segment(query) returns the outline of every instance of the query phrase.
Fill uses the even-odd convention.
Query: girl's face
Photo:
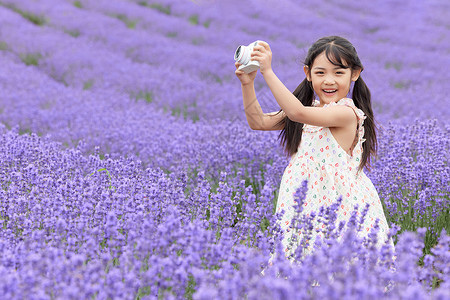
[[[331,102],[336,102],[348,95],[352,81],[356,81],[361,71],[353,71],[349,68],[342,68],[331,63],[327,58],[325,52],[323,52],[316,57],[311,67],[311,71],[307,66],[303,67],[308,81],[311,81],[314,90],[320,100],[320,107]]]

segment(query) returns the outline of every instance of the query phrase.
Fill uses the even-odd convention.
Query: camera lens
[[[234,59],[239,63],[244,65],[248,63],[250,59],[250,51],[247,51],[247,48],[248,47],[240,45],[235,52]]]
[[[234,58],[236,61],[239,60],[239,57],[241,53],[241,47],[243,46],[239,46],[235,52]]]

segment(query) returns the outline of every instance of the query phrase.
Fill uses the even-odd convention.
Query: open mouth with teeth
[[[323,92],[325,92],[327,94],[332,94],[336,92],[338,90],[334,89],[332,90],[323,90]]]

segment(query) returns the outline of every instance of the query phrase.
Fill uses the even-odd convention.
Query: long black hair
[[[324,52],[327,58],[332,64],[346,69],[351,68],[352,72],[364,69],[362,64],[353,45],[347,39],[337,36],[328,36],[317,40],[309,49],[304,64],[310,71],[317,56]],[[362,110],[367,117],[364,121],[364,128],[365,130],[362,157],[359,165],[358,170],[362,170],[366,165],[370,169],[370,160],[371,154],[376,155],[377,147],[376,128],[371,103],[371,92],[360,75],[353,85],[352,98],[356,107]],[[277,124],[284,126],[279,135],[280,141],[286,153],[290,156],[296,153],[301,142],[303,123],[293,122],[286,116]],[[312,106],[314,99],[314,92],[312,83],[305,78],[294,91],[293,94],[304,106]]]

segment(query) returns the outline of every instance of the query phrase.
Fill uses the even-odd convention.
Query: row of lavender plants
[[[268,298],[337,297],[444,298],[448,290],[449,239],[442,227],[449,231],[448,125],[443,118],[449,114],[438,95],[446,89],[435,77],[445,80],[449,76],[442,70],[446,51],[444,1],[435,1],[425,5],[403,7],[404,15],[397,16],[398,23],[413,15],[417,22],[404,30],[423,36],[416,43],[406,40],[404,34],[392,30],[396,24],[383,24],[378,16],[391,15],[396,3],[373,7],[373,15],[364,14],[367,7],[359,5],[337,7],[333,1],[320,3],[307,1],[301,6],[291,1],[282,1],[270,9],[264,4],[253,3],[253,14],[236,11],[234,2],[198,5],[190,1],[14,1],[0,0],[1,122],[8,127],[3,129],[1,243],[4,256],[0,268],[6,279],[1,290],[9,298],[146,298],[163,297],[211,299],[227,295],[231,298]],[[277,257],[272,267],[267,267],[268,254],[277,247],[278,236],[273,208],[281,174],[287,162],[276,145],[276,133],[254,133],[247,129],[231,57],[236,45],[264,37],[271,43],[274,53],[274,66],[288,86],[295,87],[299,77],[299,57],[318,35],[328,34],[327,26],[314,23],[313,30],[295,36],[287,26],[310,27],[314,18],[336,13],[336,9],[356,12],[355,24],[337,18],[328,22],[342,34],[349,35],[366,61],[367,79],[374,91],[374,108],[381,123],[379,155],[369,176],[382,197],[388,220],[397,233],[396,262],[391,262],[392,248],[374,249],[374,241],[359,241],[349,233],[344,247],[333,242],[337,232],[330,232],[312,257],[299,259],[300,267]],[[260,80],[257,84],[259,100],[266,109],[277,109]],[[333,210],[321,213],[319,217],[333,219]],[[289,14],[289,18],[276,18],[272,12]],[[349,227],[356,230],[358,221],[355,216]],[[419,236],[400,232],[419,230]],[[411,120],[411,116],[439,120]],[[354,24],[359,26],[360,32],[352,31]]]
[[[4,124],[19,124],[22,129],[43,134],[51,134],[54,139],[64,142],[67,146],[76,146],[81,139],[85,154],[97,146],[114,157],[124,155],[140,159],[145,165],[156,166],[172,172],[184,171],[187,167],[193,171],[200,169],[208,170],[208,176],[218,177],[218,170],[224,170],[232,176],[238,172],[247,175],[245,180],[252,180],[254,184],[260,184],[265,173],[278,179],[286,162],[279,151],[273,152],[276,137],[269,133],[257,135],[250,132],[242,121],[238,120],[221,122],[215,126],[204,120],[195,123],[179,120],[142,102],[136,103],[125,95],[114,93],[83,91],[62,85],[36,70],[16,62],[7,53],[1,57],[5,75],[3,80],[5,94],[4,98],[3,119]],[[377,184],[382,193],[393,221],[403,220],[405,209],[411,205],[404,199],[414,199],[416,208],[421,207],[412,211],[412,220],[425,218],[425,226],[444,212],[448,201],[445,191],[440,187],[448,185],[448,171],[446,167],[448,142],[445,136],[447,131],[440,128],[438,124],[423,125],[418,122],[411,130],[399,134],[395,124],[387,125],[391,128],[385,130],[387,137],[380,136],[381,141],[379,166],[371,177]],[[429,208],[434,210],[433,215],[423,214],[431,199],[437,198],[437,207]],[[445,222],[439,219],[437,228],[430,228],[434,234],[433,242]],[[398,196],[399,186],[403,186],[408,183],[408,194]],[[393,176],[391,172],[398,172],[400,167],[406,170],[403,176]],[[261,168],[261,162],[271,162],[270,168],[276,170],[272,173],[267,167]],[[383,185],[389,178],[395,178],[396,183],[391,185]],[[428,181],[426,185],[418,184],[421,177]],[[409,138],[412,149],[403,141]],[[225,141],[218,145],[216,139]],[[403,202],[398,208],[398,199]],[[401,148],[403,152],[391,150]],[[398,157],[408,158],[409,162]],[[427,167],[435,162],[432,168]],[[418,193],[422,193],[419,201]],[[395,198],[389,200],[391,194]],[[393,161],[391,155],[396,155]]]
[[[290,17],[280,19],[264,6],[253,4],[254,13],[233,9],[238,4],[233,1],[200,6],[184,0],[158,2],[150,1],[103,1],[1,0],[1,45],[29,64],[33,64],[59,82],[79,88],[95,90],[113,90],[143,99],[176,114],[181,114],[194,120],[202,117],[235,119],[237,115],[242,119],[241,104],[233,72],[232,56],[236,47],[264,37],[274,49],[274,66],[289,87],[294,88],[302,80],[301,59],[308,47],[318,36],[330,34],[328,27],[337,28],[334,33],[349,36],[363,57],[367,70],[364,75],[369,84],[373,88],[380,120],[415,116],[442,117],[449,113],[446,107],[437,110],[441,93],[445,93],[448,87],[439,83],[448,80],[448,75],[441,66],[446,64],[446,47],[448,40],[445,23],[440,24],[435,12],[445,9],[444,2],[439,6],[416,7],[412,5],[402,6],[402,14],[395,14],[396,23],[390,24],[382,21],[397,10],[395,4],[370,7],[373,15],[367,15],[367,7],[347,7],[325,2],[318,6],[313,3],[284,7],[280,4],[278,13],[289,13]],[[355,11],[353,23],[331,18],[324,19],[326,14],[346,15],[345,10]],[[411,100],[417,97],[423,108],[412,113],[409,108]],[[412,35],[416,36],[414,46],[403,37]],[[316,15],[324,25],[310,24]],[[267,90],[259,80],[260,91]],[[293,34],[290,28],[295,27],[300,31]],[[410,26],[410,17],[414,17],[414,24]],[[356,26],[358,31],[351,30]]]
[[[343,232],[343,223],[333,228],[339,202],[316,215],[329,225],[324,240],[318,240],[314,254],[306,257],[297,256],[297,264],[293,264],[279,255],[268,266],[268,258],[273,247],[280,253],[279,233],[272,210],[272,199],[275,186],[266,183],[258,196],[244,181],[233,182],[221,177],[219,186],[214,190],[201,172],[196,178],[194,190],[188,191],[191,183],[187,176],[170,176],[156,168],[144,168],[131,159],[101,159],[96,155],[85,156],[77,149],[62,149],[61,145],[36,135],[21,135],[3,127],[1,135],[1,161],[0,170],[2,178],[0,217],[0,245],[2,253],[0,264],[2,297],[13,299],[82,299],[177,298],[192,297],[200,299],[247,297],[251,299],[346,297],[425,299],[431,297],[444,300],[448,295],[449,283],[446,277],[449,260],[450,237],[443,232],[440,241],[425,258],[422,268],[415,263],[422,255],[425,229],[418,230],[418,234],[407,232],[400,235],[394,251],[386,245],[380,249],[376,248],[376,230],[368,240],[362,240],[354,234],[364,220],[354,214],[347,225],[342,244],[337,243],[336,237]],[[306,231],[313,229],[313,218],[300,220],[298,226]],[[299,212],[305,190],[306,185],[298,192]]]

